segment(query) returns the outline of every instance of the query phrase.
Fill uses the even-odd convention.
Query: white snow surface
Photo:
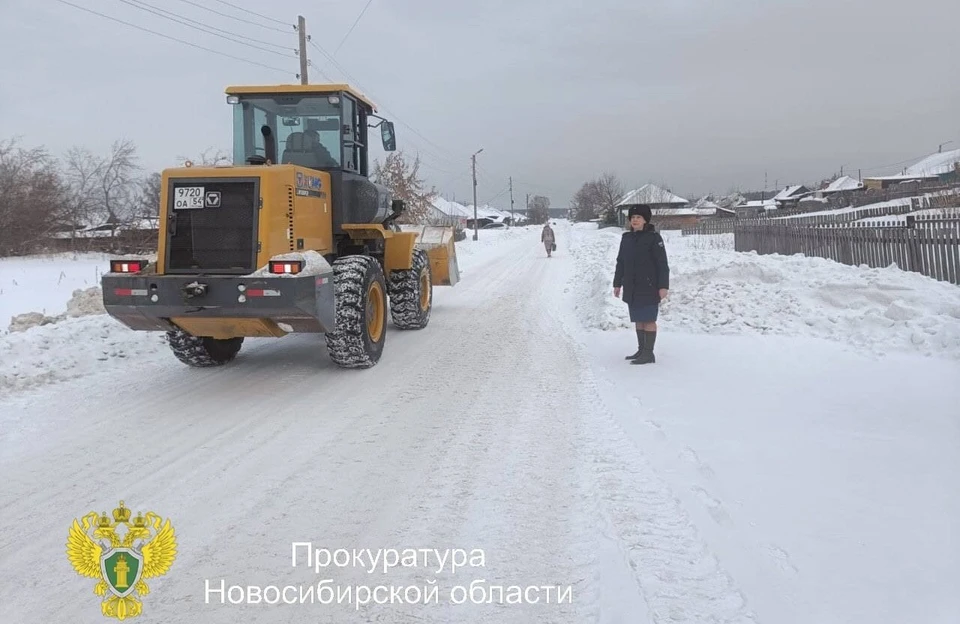
[[[102,275],[109,271],[111,256],[100,254],[71,254],[66,253],[40,256],[0,258],[0,334],[6,332],[12,318],[17,315],[32,312],[38,312],[52,317],[65,312],[67,303],[73,290],[99,287]]]
[[[822,191],[827,192],[836,192],[854,190],[861,188],[864,185],[860,181],[849,176],[841,176],[832,182]]]
[[[937,356],[960,361],[960,287],[894,268],[876,269],[846,266],[828,260],[799,256],[762,255],[732,252],[732,234],[700,237],[684,237],[670,230],[662,234],[671,253],[671,294],[662,306],[660,323],[666,330],[700,334],[747,334],[815,337],[879,355],[897,352]],[[627,306],[606,296],[612,289],[612,278],[621,232],[611,228],[592,233],[588,225],[573,228],[572,252],[591,287],[577,303],[581,321],[588,329],[630,328]]]
[[[611,283],[620,231],[557,221],[558,252],[546,259],[536,227],[486,231],[457,244],[463,280],[454,288],[436,287],[430,326],[406,333],[389,326],[384,357],[373,370],[339,370],[328,360],[322,338],[308,335],[246,341],[237,361],[218,369],[191,369],[176,362],[158,335],[130,331],[103,315],[71,319],[0,337],[0,472],[6,477],[0,500],[10,539],[0,540],[0,622],[102,621],[93,580],[75,574],[64,552],[72,519],[125,505],[171,518],[179,545],[170,573],[149,580],[140,620],[179,624],[235,622],[568,623],[944,623],[960,621],[960,557],[956,557],[958,446],[960,288],[891,269],[873,270],[813,259],[733,253],[729,236],[683,237],[665,233],[672,270],[671,296],[662,308],[656,365],[639,367],[624,363],[637,341]],[[216,586],[317,587],[438,587],[438,604],[368,601],[364,604],[234,604],[205,599],[205,580]],[[441,564],[437,557],[370,573],[371,564],[312,568],[291,566],[291,544],[302,540],[324,549],[484,549],[484,566]],[[482,579],[482,586],[552,586],[516,604],[473,604],[469,584]],[[65,308],[76,282],[56,294],[21,292],[17,313],[38,307]],[[47,280],[51,264],[22,262],[38,279]],[[452,604],[450,590],[459,584],[468,590],[466,603]],[[556,604],[556,587],[571,587],[572,603]]]
[[[934,176],[946,174],[954,170],[956,163],[960,162],[960,149],[949,150],[949,151],[932,154],[904,170],[904,175],[913,175]]]

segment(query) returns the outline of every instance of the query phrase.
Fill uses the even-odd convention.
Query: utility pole
[[[301,85],[308,85],[308,62],[306,48],[306,42],[307,40],[305,26],[305,18],[302,16],[298,16],[298,23],[299,49],[300,71]]]
[[[473,239],[474,241],[478,240],[478,224],[477,201],[477,189],[476,166],[476,156],[483,151],[483,147],[471,156],[472,162],[473,184],[474,223],[474,230]]]
[[[514,206],[513,192],[512,181],[512,175],[509,179],[510,192],[511,208],[511,226],[516,225]]]
[[[529,213],[530,209],[530,195],[528,192],[526,195],[525,212],[527,219],[527,223],[529,223],[529,219],[530,217]]]

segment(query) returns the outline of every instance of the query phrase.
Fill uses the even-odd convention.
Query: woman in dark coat
[[[651,223],[651,208],[640,204],[629,209],[630,231],[624,233],[621,240],[614,277],[614,297],[620,297],[622,288],[624,302],[628,304],[631,322],[635,323],[639,350],[626,358],[633,364],[655,363],[654,348],[657,332],[657,321],[660,302],[667,297],[669,286],[669,268],[663,239]]]

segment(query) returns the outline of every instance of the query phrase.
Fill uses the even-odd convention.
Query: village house
[[[887,176],[876,176],[864,178],[864,186],[869,189],[886,189],[895,185],[909,182],[944,183],[960,182],[960,149],[956,149],[945,152],[937,152],[922,159],[913,165],[904,169],[901,173]]]
[[[708,197],[703,197],[698,200],[691,206],[696,212],[698,217],[705,219],[712,218],[727,218],[736,216],[736,211],[731,208],[726,208],[713,201]]]
[[[800,200],[811,192],[805,185],[795,185],[793,186],[787,186],[771,199],[776,202],[779,207],[786,208],[791,208],[796,207]]]
[[[735,210],[737,218],[746,219],[758,218],[765,216],[769,213],[778,209],[778,205],[776,201],[772,199],[746,201],[736,206]]]
[[[627,215],[631,207],[639,205],[646,205],[650,206],[653,219],[659,229],[679,229],[685,227],[695,226],[699,221],[700,217],[696,210],[689,206],[689,201],[653,184],[647,184],[626,194],[617,204],[618,224],[622,227],[626,227],[627,221]]]

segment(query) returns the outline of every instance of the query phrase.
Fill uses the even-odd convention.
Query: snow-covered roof
[[[960,149],[955,149],[950,151],[932,154],[904,170],[904,175],[911,176],[937,176],[948,173],[954,170],[955,163],[960,162]]]
[[[447,200],[441,197],[436,197],[433,201],[433,205],[441,212],[451,217],[468,217],[472,218],[472,209],[469,209],[465,206],[456,202]]]
[[[788,186],[777,194],[777,195],[773,197],[773,200],[778,201],[784,201],[790,199],[799,191],[804,187],[801,185],[796,185],[792,186]]]
[[[863,184],[859,181],[848,176],[842,176],[829,184],[829,185],[821,191],[827,193],[855,190],[862,188]]]
[[[748,201],[745,203],[737,205],[736,208],[763,208],[767,210],[773,210],[778,208],[776,201],[773,199],[769,199],[765,200],[756,200]]]
[[[865,178],[866,180],[883,181],[913,181],[921,179],[930,178],[934,179],[938,176],[934,174],[927,174],[919,173],[914,175],[906,174],[900,174],[884,176],[872,176]]]
[[[720,207],[718,204],[706,198],[701,198],[694,203],[693,207],[699,209],[719,209]]]
[[[623,206],[642,204],[674,204],[687,205],[689,201],[653,184],[645,184],[645,185],[626,194],[622,200],[616,205]]]
[[[693,208],[653,208],[650,213],[654,216],[666,217],[669,216],[701,216],[697,209]]]

